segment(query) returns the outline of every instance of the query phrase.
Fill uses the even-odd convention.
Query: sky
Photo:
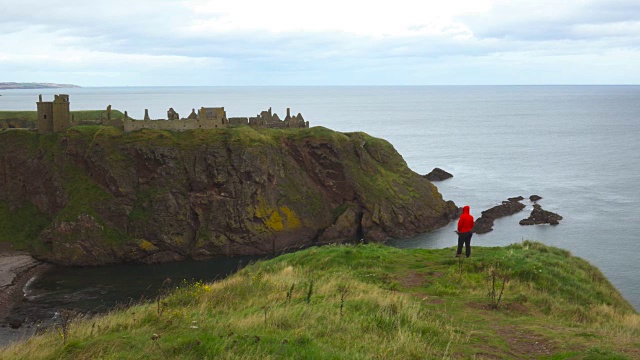
[[[321,1],[287,0],[120,0],[98,1],[76,0],[0,0],[0,82],[45,82],[77,84],[83,86],[255,86],[345,85],[618,84],[640,84],[640,0],[559,0],[520,1],[490,0],[377,0],[325,0]]]

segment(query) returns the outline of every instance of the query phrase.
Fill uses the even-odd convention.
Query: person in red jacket
[[[474,226],[474,219],[472,215],[470,215],[470,206],[464,206],[463,211],[459,219],[456,233],[458,234],[458,246],[456,254],[456,257],[460,257],[462,252],[462,248],[463,244],[465,245],[466,255],[467,259],[470,255],[471,251],[470,242],[473,234],[472,230]]]

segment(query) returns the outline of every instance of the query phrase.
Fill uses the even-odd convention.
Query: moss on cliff
[[[38,237],[41,231],[47,227],[51,220],[46,215],[42,213],[31,203],[26,203],[21,207],[13,209],[5,202],[0,201],[0,241],[11,243],[16,249],[25,250],[31,250],[40,248],[42,244],[38,241]]]
[[[98,214],[93,206],[112,197],[109,193],[95,184],[90,177],[85,174],[76,164],[66,164],[63,170],[62,177],[62,183],[69,197],[65,207],[56,215],[56,220],[65,221],[75,220],[80,214],[88,214],[96,217]]]

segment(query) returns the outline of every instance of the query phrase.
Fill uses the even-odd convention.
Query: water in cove
[[[542,208],[561,214],[565,219],[557,226],[519,226],[518,221],[526,217],[532,209],[530,201],[522,213],[496,221],[492,233],[473,236],[472,244],[478,246],[501,246],[530,239],[566,249],[596,265],[636,308],[640,309],[640,264],[638,252],[640,215],[640,86],[427,86],[423,87],[199,87],[95,88],[1,91],[0,110],[34,110],[38,93],[49,99],[55,93],[69,92],[72,110],[104,109],[109,105],[141,120],[147,108],[152,118],[166,118],[166,112],[171,106],[184,117],[200,106],[224,106],[228,116],[252,116],[269,107],[282,116],[288,106],[294,114],[300,112],[314,126],[322,126],[339,131],[363,131],[391,142],[414,171],[424,175],[437,166],[453,174],[453,178],[436,184],[445,198],[470,207],[474,216],[510,197],[540,195]],[[45,308],[55,306],[46,302],[60,294],[64,300],[87,309],[103,307],[106,298],[123,302],[147,295],[167,277],[209,280],[224,274],[210,267],[230,259],[217,259],[206,265],[190,262],[147,267],[130,265],[95,269],[61,269],[51,272],[32,282],[27,290],[30,297],[25,305]],[[456,245],[455,222],[442,229],[410,239],[399,239],[389,242],[394,246],[409,248],[441,248]]]

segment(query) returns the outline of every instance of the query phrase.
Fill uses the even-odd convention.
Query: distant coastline
[[[44,83],[27,83],[5,82],[0,82],[0,90],[13,89],[39,89],[62,88],[80,88],[80,86],[71,84],[66,84]]]

